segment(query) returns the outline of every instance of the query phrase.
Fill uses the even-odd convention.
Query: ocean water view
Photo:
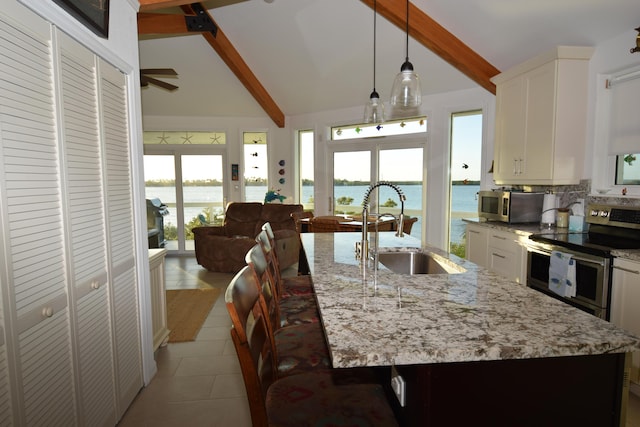
[[[463,239],[465,228],[462,218],[467,218],[477,216],[477,195],[480,185],[453,185],[452,189],[451,242],[460,243]],[[189,222],[203,212],[204,208],[212,208],[214,212],[222,213],[223,209],[222,186],[184,186],[183,190],[185,203],[185,222]],[[365,184],[352,186],[335,186],[335,201],[341,198],[353,198],[352,202],[347,205],[337,205],[335,214],[360,212],[363,198],[368,188]],[[169,213],[165,218],[165,223],[177,224],[175,187],[154,187],[146,187],[146,197],[159,199],[168,206]],[[405,214],[421,217],[422,193],[422,185],[399,185],[406,198],[405,205]],[[389,187],[380,187],[380,199],[383,203],[389,199],[397,203],[396,208],[384,208],[382,212],[399,210],[400,206],[397,193]],[[246,186],[245,190],[247,200],[262,201],[267,190],[267,186]],[[302,192],[301,203],[307,205],[313,200],[313,186],[304,186]],[[419,237],[420,220],[412,228],[412,235]]]

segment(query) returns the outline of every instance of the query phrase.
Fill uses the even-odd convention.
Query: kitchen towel
[[[549,275],[549,289],[560,296],[567,297],[576,297],[576,273],[575,260],[573,260],[571,255],[558,251],[552,251],[550,258]]]

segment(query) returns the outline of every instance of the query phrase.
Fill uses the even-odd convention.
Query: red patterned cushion
[[[281,327],[293,325],[297,325],[309,323],[315,323],[319,322],[319,315],[316,301],[314,295],[300,295],[298,296],[291,296],[280,300],[279,307],[281,316],[280,323]]]
[[[277,369],[279,377],[314,371],[320,369],[326,369],[331,367],[330,358],[323,331],[319,323],[304,324],[286,327],[275,331],[274,335],[277,352],[277,358],[278,364]]]
[[[289,277],[282,277],[282,287],[283,293],[282,297],[285,298],[292,295],[309,295],[314,293],[313,286],[309,276],[293,276]]]
[[[273,383],[268,390],[265,403],[270,426],[284,427],[289,426],[339,427],[344,426],[373,427],[398,426],[381,386],[372,384],[362,384],[358,385],[350,384],[342,385],[334,380],[334,375],[320,372],[297,375],[284,378]]]

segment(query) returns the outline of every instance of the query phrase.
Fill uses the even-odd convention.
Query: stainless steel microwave
[[[480,218],[508,223],[529,223],[540,222],[542,213],[544,193],[538,192],[530,192],[504,191],[500,190],[498,191],[480,191],[478,194],[478,214]]]

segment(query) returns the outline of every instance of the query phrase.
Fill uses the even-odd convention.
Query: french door
[[[167,152],[149,150],[144,157],[146,199],[159,199],[167,208],[169,213],[163,217],[164,225],[165,248],[174,253],[189,253],[194,251],[193,228],[198,226],[214,224],[222,222],[226,198],[224,187],[224,156],[221,152],[211,154],[175,151]]]
[[[333,179],[332,192],[332,208],[334,214],[360,214],[365,193],[371,184],[380,181],[387,181],[394,184],[401,189],[404,196],[404,216],[418,217],[418,221],[412,228],[411,235],[421,239],[421,225],[424,206],[424,185],[425,169],[422,143],[384,147],[378,144],[360,148],[354,145],[333,147],[331,151],[332,160],[330,167]],[[390,186],[381,186],[370,194],[370,212],[400,214],[402,206],[398,193]]]

